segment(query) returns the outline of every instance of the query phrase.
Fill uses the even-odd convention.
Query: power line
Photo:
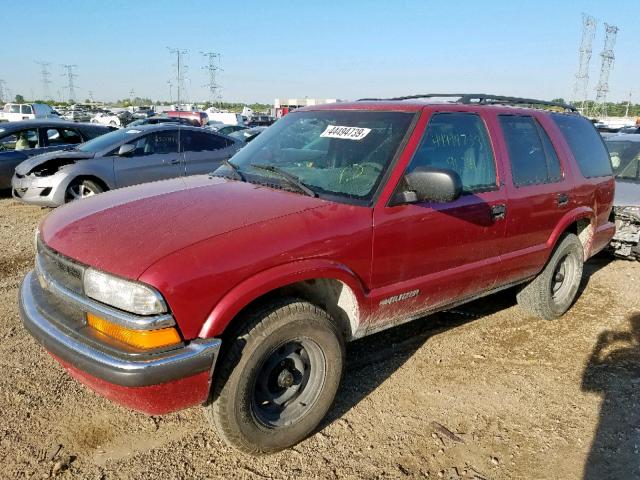
[[[615,60],[614,48],[619,27],[605,23],[605,37],[603,50],[600,55],[602,60],[600,75],[598,84],[596,88],[596,105],[592,116],[607,116],[606,98],[609,91],[608,79]]]
[[[179,107],[181,100],[181,86],[183,91],[187,88],[184,82],[184,73],[188,68],[184,61],[184,57],[188,54],[188,49],[183,49],[167,47],[170,54],[176,56],[176,63],[172,65],[175,67],[175,76],[177,91],[177,99],[176,103]]]
[[[582,34],[579,52],[579,64],[574,86],[574,90],[573,94],[574,106],[581,102],[582,104],[582,113],[585,114],[586,104],[588,93],[589,71],[589,66],[592,55],[592,45],[596,30],[596,19],[588,14],[582,13]]]
[[[209,100],[211,104],[221,99],[219,92],[221,88],[217,81],[217,72],[222,70],[218,65],[221,55],[220,53],[214,52],[200,52],[207,60],[207,65],[201,67],[209,72],[209,81],[202,86],[208,87],[209,93]]]
[[[77,68],[77,65],[73,64],[63,64],[61,67],[67,71],[61,75],[67,77],[67,84],[64,88],[68,89],[68,99],[72,104],[75,100],[75,90],[76,86],[74,83],[74,78],[77,78],[77,74],[75,74],[73,70]]]
[[[41,69],[42,94],[43,95],[42,100],[52,100],[50,89],[51,81],[50,79],[51,75],[49,68],[51,64],[49,62],[39,61],[34,62],[39,65],[40,65]]]

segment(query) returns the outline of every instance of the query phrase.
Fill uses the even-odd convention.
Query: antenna
[[[64,88],[68,89],[68,99],[71,103],[75,103],[75,90],[76,86],[74,84],[74,78],[77,78],[77,74],[75,74],[73,70],[78,66],[74,64],[65,64],[61,65],[66,71],[62,76],[67,76],[67,84]]]
[[[219,94],[220,86],[217,82],[217,72],[222,70],[216,63],[221,57],[220,53],[212,52],[201,52],[199,53],[209,60],[206,66],[201,67],[209,72],[209,82],[202,86],[208,87],[209,91],[209,101],[213,104],[217,99],[218,101],[220,96]]]
[[[620,29],[616,26],[605,23],[605,37],[603,50],[600,55],[602,60],[600,75],[598,84],[596,88],[596,104],[594,108],[593,116],[607,116],[606,96],[609,91],[608,79],[614,63],[615,57],[613,49],[615,45],[617,34]]]
[[[583,114],[586,114],[586,104],[588,93],[589,71],[589,66],[592,55],[592,45],[596,30],[596,19],[592,16],[582,13],[582,34],[579,52],[579,60],[578,71],[575,76],[575,81],[573,94],[574,106],[581,102],[581,109]]]
[[[188,49],[183,49],[167,47],[170,54],[176,56],[176,63],[172,65],[176,68],[176,72],[175,76],[177,91],[177,99],[176,103],[179,109],[181,98],[180,99],[181,86],[184,91],[185,90],[184,77],[184,73],[188,67],[184,62],[184,58],[188,53]]]
[[[41,76],[43,100],[51,100],[52,98],[50,90],[51,81],[50,78],[51,74],[49,68],[51,64],[49,62],[39,61],[35,61],[36,64],[40,65],[41,69]]]

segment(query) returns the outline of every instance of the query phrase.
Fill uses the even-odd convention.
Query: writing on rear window
[[[320,136],[327,138],[333,138],[355,140],[361,140],[369,134],[371,130],[370,128],[365,128],[342,126],[328,125],[325,130]]]

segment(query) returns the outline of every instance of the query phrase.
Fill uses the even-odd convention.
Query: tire
[[[86,179],[76,179],[69,184],[65,193],[65,203],[76,200],[89,197],[103,192],[105,189],[94,181]]]
[[[282,299],[270,303],[246,318],[244,325],[233,337],[229,348],[220,360],[215,374],[212,401],[205,409],[206,416],[216,427],[220,435],[227,444],[245,452],[255,454],[276,452],[296,444],[308,436],[319,424],[333,403],[342,376],[345,354],[344,340],[333,320],[325,311],[314,305],[298,299]]]
[[[584,256],[582,244],[575,234],[565,234],[560,240],[544,269],[529,283],[521,289],[517,295],[517,302],[522,309],[540,318],[550,320],[558,318],[568,310],[574,301],[582,279]]]
[[[110,121],[110,126],[116,126],[116,122],[114,121]]]

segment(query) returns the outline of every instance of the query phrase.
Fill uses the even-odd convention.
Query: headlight
[[[104,303],[129,312],[141,315],[152,315],[166,312],[166,306],[159,293],[150,287],[135,282],[127,281],[99,271],[90,268],[85,271],[83,279],[84,291],[87,296]]]

